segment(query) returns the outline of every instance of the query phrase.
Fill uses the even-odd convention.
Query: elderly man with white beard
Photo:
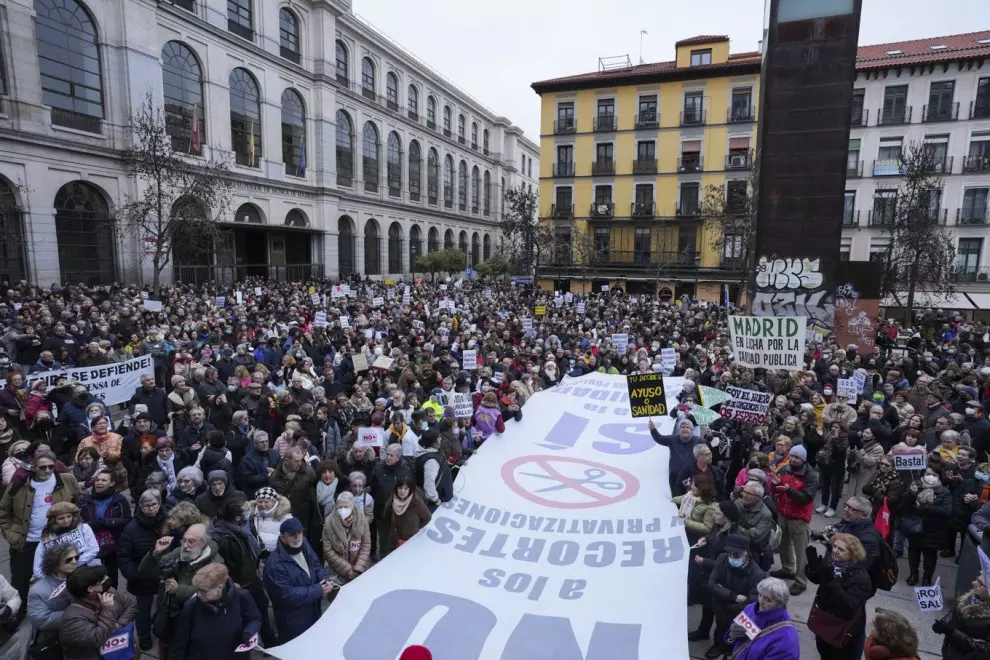
[[[193,577],[200,568],[212,563],[224,563],[216,544],[211,540],[207,526],[202,524],[193,524],[186,530],[179,548],[170,550],[174,540],[170,535],[159,538],[154,548],[142,559],[138,569],[138,577],[160,582],[158,597],[159,608],[152,624],[153,633],[159,638],[159,657],[165,657],[163,648],[167,648],[184,603],[197,594],[193,583]]]

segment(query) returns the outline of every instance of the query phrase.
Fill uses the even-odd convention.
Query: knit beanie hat
[[[723,516],[724,516],[732,523],[737,523],[740,518],[740,511],[734,502],[726,500],[718,503],[718,506]]]
[[[790,456],[799,458],[803,461],[807,461],[807,451],[803,445],[797,445],[792,447],[790,451]]]
[[[433,660],[433,657],[431,653],[426,647],[419,645],[413,645],[405,649],[400,656],[398,660]]]
[[[264,487],[257,490],[255,496],[255,500],[269,500],[278,501],[278,494],[273,488],[269,487]]]
[[[215,481],[222,481],[226,484],[228,480],[227,473],[221,469],[213,470],[208,473],[207,483],[212,483]]]

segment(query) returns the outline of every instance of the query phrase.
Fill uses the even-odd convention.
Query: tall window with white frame
[[[395,73],[389,71],[386,77],[386,106],[391,110],[398,111],[398,79]]]
[[[449,209],[453,207],[454,187],[454,164],[452,156],[448,155],[444,159],[443,185],[444,207]]]
[[[363,131],[363,150],[362,154],[363,164],[364,188],[366,192],[378,193],[379,181],[379,159],[380,143],[378,131],[374,123],[369,121],[365,123]]]
[[[298,65],[301,61],[300,38],[299,21],[295,14],[290,10],[284,7],[279,10],[279,14],[280,56]]]
[[[407,108],[408,118],[409,118],[417,122],[419,117],[418,94],[418,89],[413,85],[409,85],[407,92]]]
[[[401,168],[402,156],[400,139],[397,133],[393,131],[389,133],[387,145],[387,180],[389,193],[390,197],[397,197],[401,196]]]
[[[408,184],[410,201],[418,202],[420,200],[421,190],[422,163],[420,147],[418,141],[414,140],[409,143]]]
[[[426,109],[427,117],[427,127],[431,130],[436,130],[437,125],[436,124],[437,119],[436,114],[436,101],[433,96],[428,96]]]
[[[987,225],[990,220],[988,217],[988,197],[990,193],[990,187],[984,186],[980,187],[967,188],[964,190],[963,203],[957,220],[957,224],[966,225]]]
[[[465,129],[466,131],[466,121],[465,116],[462,114],[458,116],[458,141],[461,145],[466,143]]]
[[[433,147],[429,149],[427,163],[427,183],[428,203],[432,205],[437,205],[439,197],[439,189],[440,171],[439,158],[437,152]]]
[[[476,122],[472,122],[471,129],[471,148],[476,151],[478,150],[478,126]]]
[[[202,154],[202,145],[205,141],[205,120],[203,106],[202,76],[200,64],[195,55],[185,44],[177,41],[169,41],[162,50],[162,64],[164,115],[167,131],[170,137],[173,151],[198,155]]]
[[[960,238],[958,244],[956,260],[956,266],[961,278],[965,281],[987,281],[987,271],[980,266],[983,238]]]
[[[488,129],[484,129],[483,134],[483,155],[488,156],[489,154],[490,134]]]
[[[336,79],[338,83],[348,87],[349,84],[349,56],[346,46],[340,40],[336,40]]]
[[[308,156],[306,146],[306,123],[304,103],[299,93],[292,89],[286,89],[281,96],[282,151],[285,173],[291,176],[302,177],[306,175]]]
[[[231,136],[237,165],[255,168],[260,167],[263,154],[261,106],[259,88],[253,76],[244,68],[235,68],[231,73],[229,79]]]
[[[445,137],[451,137],[451,120],[452,112],[450,106],[444,106],[443,113],[443,132]]]
[[[458,207],[460,211],[465,212],[467,207],[468,176],[466,162],[462,160],[459,164],[458,169]]]
[[[490,216],[491,208],[491,176],[490,172],[486,170],[484,174],[483,185],[483,216]]]
[[[228,31],[247,40],[254,40],[252,0],[227,0],[227,9]]]
[[[375,65],[369,57],[364,57],[362,60],[362,95],[372,100],[376,100],[375,75]]]
[[[474,166],[472,169],[471,180],[471,212],[474,214],[478,214],[479,210],[479,201],[480,175],[478,167]]]
[[[354,161],[353,144],[353,126],[349,116],[344,110],[338,110],[336,114],[336,150],[337,186],[353,187],[353,166]]]

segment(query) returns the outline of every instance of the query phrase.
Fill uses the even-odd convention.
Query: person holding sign
[[[910,587],[918,584],[918,571],[922,556],[924,554],[924,571],[921,582],[925,586],[932,586],[939,552],[943,547],[952,512],[952,497],[950,491],[943,486],[940,477],[930,467],[920,481],[911,485],[906,493],[903,514],[898,524],[901,531],[907,536],[909,545],[909,575],[906,582]]]
[[[242,645],[256,645],[261,626],[261,615],[254,601],[245,589],[235,586],[229,576],[229,570],[225,564],[210,564],[198,570],[191,581],[197,595],[185,602],[177,622],[176,630],[168,651],[169,660],[190,660],[198,658],[225,659],[231,660],[244,657],[237,650]]]
[[[685,493],[686,491],[678,480],[680,472],[695,462],[694,446],[705,444],[704,440],[694,435],[694,425],[691,420],[686,418],[678,421],[675,435],[661,435],[651,418],[649,422],[649,428],[652,438],[657,444],[668,448],[670,452],[668,471],[670,491],[672,496]]]
[[[719,658],[730,650],[725,642],[726,634],[735,617],[742,611],[746,603],[758,600],[757,586],[767,575],[750,556],[750,540],[738,533],[732,533],[726,539],[725,552],[716,559],[714,568],[708,579],[708,590],[712,596],[712,604],[716,622],[713,646],[706,651],[705,658],[712,660]]]
[[[137,613],[137,602],[131,594],[114,590],[109,584],[110,580],[102,566],[81,566],[66,579],[66,588],[73,600],[64,612],[59,635],[63,656],[67,658],[101,658],[101,648],[118,631],[134,621]],[[133,625],[127,637],[133,646]]]
[[[973,581],[971,590],[962,595],[956,602],[950,613],[932,624],[932,630],[936,633],[944,636],[941,650],[943,660],[957,660],[983,658],[990,654],[990,595],[987,588],[985,576],[981,574]]]
[[[733,660],[798,660],[800,656],[800,643],[799,636],[787,608],[790,595],[787,584],[782,580],[773,577],[763,579],[757,586],[757,601],[746,606],[730,627],[728,636],[733,645]]]
[[[865,604],[873,593],[872,581],[867,569],[866,552],[858,538],[849,534],[835,534],[831,540],[831,554],[823,560],[812,546],[808,548],[806,573],[809,580],[819,585],[808,621],[808,627],[816,635],[816,645],[822,660],[861,660],[863,653],[866,623]]]

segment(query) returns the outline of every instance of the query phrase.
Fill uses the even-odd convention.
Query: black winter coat
[[[729,558],[727,554],[723,552],[715,561],[714,567],[708,579],[708,590],[715,601],[729,605],[736,604],[737,596],[741,595],[745,596],[748,602],[754,601],[758,598],[757,584],[768,576],[751,557],[745,566],[737,569],[728,564]]]
[[[387,466],[382,459],[375,466],[368,486],[374,500],[374,520],[382,520],[382,516],[386,502],[390,499],[400,476],[415,477],[412,469],[404,459],[392,466]]]
[[[257,490],[268,485],[269,479],[267,468],[274,468],[278,465],[280,458],[277,452],[273,449],[269,449],[266,454],[261,454],[256,450],[252,450],[246,454],[239,464],[235,480],[235,484],[244,491],[249,500],[253,499]]]
[[[940,621],[951,629],[945,633],[941,651],[943,660],[958,660],[990,657],[990,608],[990,604],[974,601],[972,592],[968,592],[961,597],[951,612]]]
[[[917,495],[906,488],[903,502],[902,511],[904,516],[917,516],[922,518],[922,534],[908,537],[911,544],[924,549],[940,549],[944,547],[946,533],[951,523],[952,505],[952,496],[949,490],[942,486],[935,488],[935,495],[932,504],[921,505],[917,504]]]
[[[261,630],[261,614],[249,593],[229,581],[220,602],[213,604],[205,604],[197,597],[191,598],[184,604],[168,647],[168,657],[172,660],[239,660],[246,653],[235,653],[234,649]]]
[[[104,516],[100,519],[97,515],[97,499],[91,494],[86,494],[81,497],[78,503],[82,521],[88,524],[94,533],[100,548],[99,557],[104,557],[116,553],[118,549],[119,538],[132,516],[130,504],[124,496],[118,492],[114,492],[109,496],[110,502]]]
[[[141,595],[154,595],[158,589],[158,581],[138,578],[138,567],[143,557],[154,548],[156,542],[163,534],[162,530],[165,517],[164,511],[160,510],[158,515],[153,518],[148,518],[139,511],[124,528],[118,543],[118,555],[119,569],[126,581],[128,592],[136,596]]]
[[[831,559],[827,560],[818,559],[807,564],[805,571],[807,578],[813,583],[819,585],[814,602],[819,608],[839,618],[847,621],[855,619],[856,624],[853,628],[853,640],[865,629],[866,621],[865,604],[873,593],[872,582],[865,562],[853,565],[843,570],[840,576],[836,577]]]

